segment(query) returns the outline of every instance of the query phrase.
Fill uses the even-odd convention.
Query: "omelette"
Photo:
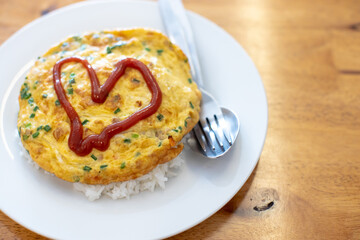
[[[158,165],[169,161],[176,157],[183,149],[182,138],[192,129],[199,119],[201,93],[192,79],[187,58],[179,48],[160,32],[148,29],[137,28],[133,29],[95,32],[69,37],[50,49],[43,55],[38,58],[28,73],[20,90],[19,98],[18,131],[23,145],[35,162],[43,169],[66,181],[90,184],[104,184],[135,179],[149,172]],[[104,85],[121,63],[128,61],[142,66],[151,76],[155,84],[161,91],[159,103],[150,115],[145,117],[122,131],[115,134],[108,139],[108,144],[103,147],[93,147],[81,152],[78,148],[81,141],[88,139],[100,139],[110,126],[121,125],[139,112],[144,111],[153,105],[154,94],[145,75],[131,64],[127,66],[109,91],[105,92],[103,102],[94,101],[91,76],[85,66],[91,67],[100,85]],[[66,106],[71,106],[77,116],[77,122],[67,113]],[[54,66],[63,61],[56,75]],[[63,60],[82,59],[85,65],[79,62]],[[56,87],[56,79],[62,90]],[[64,98],[59,98],[59,93],[63,94]]]

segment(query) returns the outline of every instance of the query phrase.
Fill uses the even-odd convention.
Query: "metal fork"
[[[178,45],[188,57],[191,70],[192,77],[199,87],[202,95],[200,119],[187,139],[187,141],[192,149],[200,152],[207,157],[214,158],[224,155],[232,146],[239,132],[239,120],[234,112],[224,107],[220,107],[215,99],[206,91],[202,88],[203,84],[200,66],[192,31],[183,6],[181,0],[158,0],[161,14],[166,31],[171,41]]]

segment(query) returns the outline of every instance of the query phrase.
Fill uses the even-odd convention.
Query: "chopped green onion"
[[[35,112],[39,109],[38,105],[37,107],[36,105],[33,110]]]
[[[139,134],[135,133],[133,135],[132,133],[132,138],[138,138],[139,136]]]
[[[145,48],[146,51],[150,52],[152,50],[149,48]]]
[[[187,122],[188,119],[191,119],[191,117],[187,117],[184,122],[184,126],[187,128],[188,123]]]
[[[120,112],[121,111],[120,108],[117,108],[114,112],[114,114],[116,114]]]
[[[188,59],[186,59],[185,58],[184,63],[187,63],[188,61]]]
[[[105,169],[108,165],[102,165],[101,164],[100,169]]]
[[[190,78],[188,78],[188,82],[191,84],[192,83],[192,79]]]
[[[77,36],[73,36],[73,39],[76,41],[81,41],[83,39],[81,37]]]
[[[33,138],[35,138],[39,136],[40,132],[36,131],[38,132],[36,132],[33,134],[32,135]]]
[[[110,47],[108,46],[106,49],[107,54],[108,54],[112,53],[112,49],[113,50],[116,48],[122,47],[122,46],[127,44],[127,42],[123,41],[119,41],[118,43]]]
[[[107,54],[110,54],[111,52],[111,48],[108,46],[106,49]]]
[[[189,104],[192,109],[194,109],[194,106],[192,102],[190,100]]]
[[[140,80],[139,80],[135,78],[134,79],[133,77],[132,82],[139,83],[140,83]]]
[[[57,106],[61,105],[59,100],[57,99],[55,102],[56,107]]]
[[[31,123],[27,123],[26,125],[25,123],[25,128],[27,128],[31,127],[32,124]]]
[[[70,76],[70,78],[75,78],[76,74],[75,73],[71,73]]]
[[[163,121],[161,120],[165,117],[161,114],[158,114],[157,117],[158,120],[161,121]]]
[[[47,132],[49,132],[51,129],[52,128],[48,125],[45,125],[43,129]]]
[[[92,153],[91,158],[93,158],[96,162],[97,158],[94,154],[93,154]]]
[[[180,131],[181,133],[182,131],[182,127],[180,125],[178,128]]]
[[[29,137],[29,135],[25,135],[24,133],[23,138],[23,140],[27,140]]]
[[[126,163],[124,162],[123,161],[120,167],[122,169],[124,169],[126,167]]]
[[[73,93],[73,88],[68,88],[67,90],[68,94],[72,95]]]
[[[34,118],[35,117],[35,113],[32,113],[29,118]]]
[[[84,166],[83,169],[85,171],[89,172],[92,168],[88,166]]]
[[[82,125],[84,125],[90,121],[86,119],[82,122]]]
[[[71,79],[70,79],[69,83],[71,84],[75,84],[76,83],[74,78],[73,78]]]
[[[131,139],[126,138],[125,140],[124,138],[124,143],[131,143]]]
[[[27,87],[25,88],[21,91],[21,99],[29,99],[31,97],[31,93],[26,92],[28,91],[28,87]]]
[[[160,141],[158,145],[158,147],[162,146],[162,142]]]
[[[34,99],[31,97],[32,98],[28,99],[28,103],[30,104],[34,103]]]
[[[38,131],[42,129],[44,127],[42,125],[38,127],[37,130]]]
[[[36,82],[35,80],[35,84],[38,84],[39,83],[38,79]]]
[[[157,50],[158,55],[161,55],[164,50],[162,49],[158,49],[160,50]]]
[[[43,94],[42,97],[43,98],[47,98],[48,95],[47,94]]]
[[[172,129],[173,131],[178,132],[180,131],[177,129]]]

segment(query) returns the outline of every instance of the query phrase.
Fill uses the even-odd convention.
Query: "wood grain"
[[[267,94],[269,107],[269,128],[264,149],[257,167],[245,185],[228,204],[211,217],[193,228],[171,238],[172,239],[360,239],[360,13],[360,2],[356,0],[294,0],[290,1],[284,0],[186,0],[185,4],[187,8],[208,18],[230,33],[245,49],[253,59],[262,77]],[[4,41],[25,24],[38,17],[43,13],[76,1],[44,0],[31,1],[19,0],[0,0],[0,42]],[[44,238],[22,227],[0,212],[0,239],[42,239]]]

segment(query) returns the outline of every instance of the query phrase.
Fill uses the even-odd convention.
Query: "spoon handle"
[[[191,74],[194,81],[201,87],[203,86],[203,82],[202,78],[201,69],[198,57],[195,43],[191,26],[188,19],[186,15],[186,11],[183,5],[181,0],[160,0],[158,1],[161,14],[166,31],[171,41],[178,45],[186,55],[187,55],[191,70]]]

